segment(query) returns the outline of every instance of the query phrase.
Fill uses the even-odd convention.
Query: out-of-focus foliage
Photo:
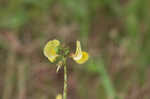
[[[150,6],[150,0],[0,0],[0,89],[0,99],[54,99],[58,93],[62,93],[63,85],[63,70],[56,74],[55,72],[56,67],[43,57],[43,48],[46,42],[52,39],[58,39],[67,43],[73,49],[75,49],[75,41],[79,39],[82,43],[84,48],[90,55],[89,61],[83,65],[77,65],[69,59],[67,64],[68,68],[68,83],[69,87],[68,92],[68,99],[112,99],[114,96],[114,99],[150,99],[150,67],[149,69],[150,61],[150,12],[149,14]],[[75,53],[75,50],[71,51]]]

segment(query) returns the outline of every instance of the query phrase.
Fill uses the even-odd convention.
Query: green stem
[[[67,99],[67,70],[66,61],[66,57],[64,60],[64,84],[63,95],[63,99]]]

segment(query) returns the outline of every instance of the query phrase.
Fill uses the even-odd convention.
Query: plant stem
[[[63,95],[63,99],[67,99],[67,69],[66,62],[66,58],[64,58],[64,84]]]

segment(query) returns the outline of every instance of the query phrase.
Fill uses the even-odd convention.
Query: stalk
[[[64,84],[63,95],[63,99],[67,99],[67,69],[66,62],[66,58],[64,58]]]

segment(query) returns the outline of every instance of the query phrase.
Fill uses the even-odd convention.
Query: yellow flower
[[[62,95],[60,94],[59,93],[56,97],[56,99],[62,99]]]
[[[86,62],[88,60],[88,56],[89,57],[87,52],[81,50],[81,46],[80,41],[77,41],[76,44],[76,50],[75,54],[72,55],[73,60],[75,60],[78,64],[82,64]]]
[[[59,55],[57,53],[58,45],[59,47],[60,43],[58,40],[51,40],[45,45],[44,50],[44,55],[53,63]]]

